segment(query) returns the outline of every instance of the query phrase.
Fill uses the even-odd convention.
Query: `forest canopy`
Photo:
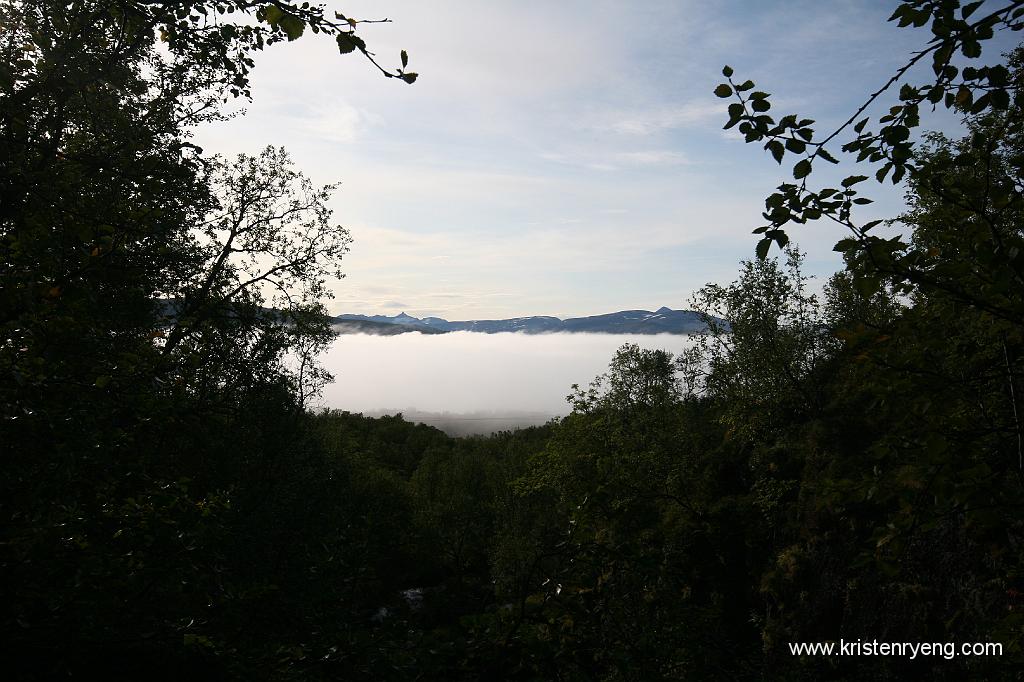
[[[772,98],[724,68],[727,124],[781,162],[796,155],[792,176],[767,198],[755,253],[730,284],[709,284],[693,296],[709,330],[678,356],[624,345],[590,387],[572,387],[570,415],[542,427],[461,440],[404,419],[308,410],[308,400],[329,378],[316,359],[331,337],[324,301],[351,239],[326,206],[333,186],[316,187],[270,139],[234,159],[207,155],[190,141],[195,124],[223,119],[226,100],[249,97],[253,53],[285,41],[326,39],[388,78],[414,83],[404,50],[391,70],[362,41],[360,21],[309,3],[0,0],[0,385],[1,669],[6,679],[554,679],[565,680],[750,679],[1017,679],[1024,654],[1024,440],[1021,371],[1024,348],[1024,60],[1019,49],[1000,58],[984,50],[995,33],[1020,29],[1024,3],[899,2],[891,20],[934,37],[845,123],[823,136],[800,115],[771,116]],[[1000,655],[904,658],[794,655],[791,643],[841,641],[999,643]],[[845,267],[815,294],[787,230],[820,219],[842,224]],[[870,182],[906,183],[907,209],[887,223],[899,236],[879,236],[883,223],[855,221]],[[869,169],[823,189],[810,184],[816,165],[838,162],[844,151]],[[927,132],[931,106],[952,109],[964,124],[959,134]],[[932,69],[928,83],[903,81],[919,61]],[[896,101],[870,127],[869,110],[895,92]]]

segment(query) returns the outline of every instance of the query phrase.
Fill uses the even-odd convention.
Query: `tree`
[[[1022,118],[1020,49],[1002,63],[975,66],[984,42],[998,29],[1020,30],[1024,6],[1012,2],[991,9],[981,3],[902,2],[891,17],[902,25],[930,26],[934,38],[836,130],[815,143],[811,119],[769,117],[770,96],[731,78],[715,91],[723,97],[737,96],[727,126],[739,125],[748,142],[760,142],[781,163],[787,153],[804,156],[792,169],[797,183],[784,183],[767,200],[757,255],[764,259],[773,241],[786,246],[788,225],[825,218],[842,225],[853,235],[835,246],[846,258],[846,271],[837,275],[827,296],[826,320],[834,336],[820,415],[814,420],[789,420],[785,447],[804,454],[797,522],[784,536],[786,545],[761,581],[771,608],[763,633],[768,643],[891,632],[891,639],[940,637],[950,641],[997,640],[1013,648],[1021,633],[1017,599],[1022,554],[1019,515],[1022,499],[1018,384],[1024,314],[1020,254],[1022,244],[1019,134]],[[841,149],[872,165],[875,182],[907,180],[908,211],[886,222],[907,230],[904,237],[882,238],[871,231],[883,221],[855,222],[854,209],[871,201],[859,193],[869,174],[848,176],[840,188],[811,189],[809,179],[817,161],[837,162],[828,145],[851,127],[855,135]],[[931,57],[934,79],[924,84],[901,83],[898,103],[879,119],[878,133],[869,131],[866,110],[925,57]],[[934,133],[912,138],[929,104],[952,109],[963,117],[965,137],[955,141]],[[1003,661],[967,660],[929,670],[933,676],[952,680],[963,675],[1009,676]],[[887,666],[862,665],[857,674],[880,675]],[[893,665],[885,674],[912,670]]]
[[[919,286],[943,290],[970,304],[1018,322],[1022,311],[1002,308],[998,303],[958,285],[956,271],[918,251],[911,250],[898,238],[882,238],[870,232],[884,221],[854,222],[854,208],[872,202],[855,187],[870,178],[866,175],[851,175],[843,180],[840,188],[813,189],[808,184],[816,162],[839,163],[829,145],[851,128],[855,137],[841,146],[844,153],[856,155],[856,163],[873,163],[876,182],[920,179],[921,167],[915,157],[914,129],[921,126],[922,108],[940,106],[974,117],[989,111],[998,116],[1018,106],[1019,87],[1006,64],[959,66],[957,59],[980,59],[984,44],[998,30],[1020,31],[1024,26],[1024,2],[1011,2],[991,8],[984,2],[931,2],[908,0],[901,2],[890,18],[901,26],[930,27],[933,37],[924,49],[916,52],[840,126],[815,142],[814,120],[793,114],[775,120],[770,114],[771,96],[755,89],[753,81],[735,82],[730,66],[722,70],[728,81],[715,89],[717,96],[737,99],[729,108],[728,129],[737,126],[747,142],[761,142],[780,164],[788,153],[802,158],[793,166],[794,183],[784,183],[765,200],[764,225],[753,232],[764,235],[757,245],[758,257],[765,257],[773,241],[783,248],[790,241],[785,227],[825,218],[849,229],[851,236],[837,243],[836,250],[864,266],[858,269],[857,283],[869,293],[877,290],[885,278],[895,282],[902,293]],[[991,220],[984,237],[994,258],[1012,271],[1019,269],[1015,247]],[[1011,185],[991,185],[974,208],[987,215],[1017,202],[1017,190]],[[899,101],[878,119],[878,132],[867,129],[871,119],[863,116],[883,95],[899,83]],[[922,84],[900,83],[910,69],[929,56],[934,78]],[[983,138],[974,140],[979,149],[986,146]]]
[[[336,185],[316,189],[302,174],[294,170],[285,150],[268,147],[257,157],[241,155],[230,165],[218,157],[211,161],[211,185],[217,203],[202,223],[203,242],[197,247],[198,262],[194,274],[162,294],[173,302],[169,330],[161,349],[165,356],[197,354],[203,357],[203,372],[190,374],[193,379],[206,374],[221,382],[230,374],[227,366],[209,361],[222,356],[239,366],[233,373],[253,378],[270,367],[290,377],[302,405],[330,377],[317,367],[314,360],[332,339],[327,312],[321,301],[331,296],[326,279],[343,277],[340,262],[351,240],[346,229],[330,223],[331,212],[325,204]],[[230,339],[234,345],[216,350]]]
[[[13,676],[182,676],[194,665],[215,677],[231,668],[254,670],[281,645],[301,647],[324,598],[298,590],[283,601],[279,628],[262,616],[260,599],[313,567],[333,576],[339,533],[298,543],[303,561],[284,560],[279,549],[241,538],[281,539],[309,520],[297,490],[320,491],[319,501],[346,497],[339,475],[304,432],[303,400],[319,379],[307,361],[328,332],[319,299],[347,244],[348,234],[329,223],[324,190],[312,188],[277,149],[230,164],[207,158],[189,140],[189,126],[222,117],[219,107],[227,98],[248,96],[253,51],[310,33],[331,36],[342,54],[357,52],[378,64],[355,31],[361,22],[304,3],[228,1],[178,2],[6,0],[0,4],[0,383],[0,436],[5,452],[0,498],[4,611],[0,631],[14,657],[6,671]],[[414,82],[403,51],[400,68],[384,75]],[[255,638],[245,636],[245,621],[262,623]],[[322,520],[339,509],[323,504]]]
[[[827,362],[834,344],[825,323],[817,297],[807,291],[809,278],[802,272],[803,255],[793,247],[787,247],[785,269],[776,261],[766,259],[743,263],[740,278],[728,286],[708,284],[694,296],[691,306],[700,313],[708,331],[693,338],[693,343],[682,355],[681,364],[688,395],[710,399],[723,405],[723,417],[730,432],[742,439],[754,439],[765,430],[782,427],[790,417],[820,407],[821,399],[815,381],[822,365]]]

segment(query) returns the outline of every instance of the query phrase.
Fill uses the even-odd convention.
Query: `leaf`
[[[781,165],[785,152],[785,149],[782,143],[777,140],[772,140],[767,143],[766,147],[771,153],[774,159]]]
[[[856,290],[865,298],[869,298],[877,293],[880,289],[881,283],[880,278],[868,276],[855,276],[853,284]]]
[[[824,147],[819,147],[817,151],[817,155],[822,158],[829,162],[835,164],[839,164],[838,160],[833,157]]]
[[[806,149],[806,144],[802,141],[795,139],[786,139],[785,145],[786,149],[793,153],[800,154],[804,153]]]
[[[343,32],[336,35],[336,40],[340,54],[347,54],[353,52],[356,48],[365,49],[365,42],[357,36],[351,33]]]
[[[408,73],[403,73],[400,78],[407,83],[411,84],[415,83],[418,77],[418,74],[414,72]]]
[[[973,92],[966,86],[962,84],[958,90],[955,97],[955,101],[958,106],[965,107],[969,107],[973,100]]]
[[[962,18],[966,20],[968,18],[982,5],[984,0],[978,0],[978,1],[964,5],[961,9],[961,14]]]
[[[786,232],[782,230],[771,230],[765,234],[772,239],[778,244],[780,248],[784,248],[789,242],[789,238]]]
[[[794,178],[799,180],[805,178],[811,173],[812,167],[811,161],[807,159],[803,159],[795,165],[793,172]]]
[[[285,14],[278,6],[271,4],[264,7],[264,15],[266,22],[272,26],[277,26],[281,19]]]
[[[997,109],[1004,110],[1008,109],[1010,104],[1010,97],[1008,91],[1004,89],[993,90],[990,94],[992,101],[993,107]]]
[[[714,91],[715,95],[721,98],[726,98],[731,96],[733,92],[732,88],[728,84],[724,84],[724,83],[717,86]]]
[[[840,252],[845,252],[853,250],[857,247],[858,243],[855,239],[849,238],[841,240],[835,244],[833,251]]]
[[[408,61],[408,56],[406,50],[402,49],[400,55],[401,63],[403,68],[407,67]]]
[[[773,240],[770,238],[763,238],[758,243],[756,247],[756,254],[759,260],[765,260],[767,256]]]
[[[723,67],[722,73],[724,77],[729,78],[733,75],[733,69],[727,65]]]
[[[900,125],[893,125],[885,128],[883,132],[883,137],[887,143],[893,144],[907,140],[909,137],[909,130],[907,127]]]
[[[297,39],[302,36],[305,28],[305,23],[300,19],[294,15],[285,13],[280,20],[279,25],[286,34],[289,42]]]
[[[975,100],[970,109],[971,113],[975,114],[979,113],[985,109],[988,108],[991,97],[989,93],[985,93],[980,97]]]
[[[868,179],[867,176],[857,175],[849,176],[842,181],[842,187],[848,188],[858,183]]]

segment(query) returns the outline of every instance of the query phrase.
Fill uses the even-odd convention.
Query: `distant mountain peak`
[[[442,333],[460,331],[484,333],[504,333],[515,332],[533,334],[561,332],[580,333],[657,334],[699,334],[706,331],[706,324],[697,312],[682,310],[676,310],[663,306],[653,313],[646,310],[630,310],[586,317],[565,319],[549,316],[535,316],[504,319],[481,319],[465,321],[450,321],[437,317],[416,318],[402,312],[395,316],[346,314],[335,317],[335,329],[341,333],[402,333],[397,329],[427,333]]]

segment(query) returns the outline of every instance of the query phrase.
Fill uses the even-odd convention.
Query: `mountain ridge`
[[[394,334],[412,332],[432,334],[465,331],[490,334],[513,332],[532,334],[563,332],[573,333],[694,334],[705,332],[706,326],[698,312],[687,310],[674,310],[664,306],[655,311],[641,310],[628,310],[598,315],[562,319],[554,316],[533,316],[499,319],[451,321],[438,317],[417,318],[402,312],[394,316],[378,315],[344,314],[332,317],[332,325],[338,333]]]

